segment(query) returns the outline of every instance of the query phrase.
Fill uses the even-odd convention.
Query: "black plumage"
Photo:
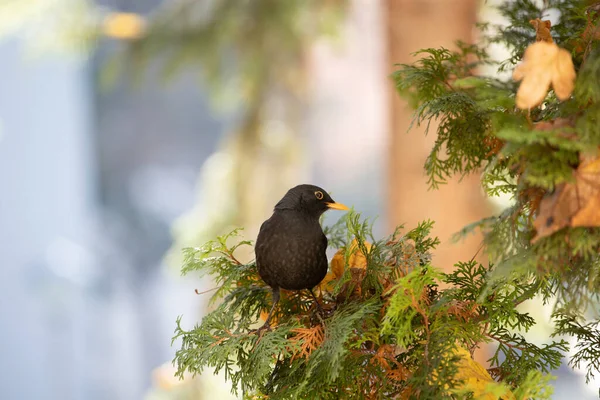
[[[327,239],[323,232],[318,219],[326,210],[331,209],[347,210],[348,208],[342,204],[334,202],[327,192],[318,186],[303,184],[290,189],[286,194],[276,205],[272,216],[262,224],[255,244],[256,262],[259,275],[273,290],[273,305],[265,323],[262,327],[268,327],[273,312],[279,300],[279,289],[298,290],[308,289],[314,298],[312,289],[320,283],[327,273],[328,265],[326,254]]]

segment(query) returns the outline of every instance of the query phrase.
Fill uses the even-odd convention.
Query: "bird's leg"
[[[317,308],[322,315],[325,315],[324,309],[323,309],[314,293],[312,288],[310,289],[306,289],[309,291],[313,298]]]
[[[273,303],[270,311],[264,324],[259,328],[253,331],[254,332],[261,332],[261,331],[266,329],[270,329],[270,321],[280,298],[280,290],[277,286],[277,288],[272,288],[272,299]]]

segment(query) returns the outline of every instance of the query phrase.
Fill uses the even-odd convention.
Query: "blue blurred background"
[[[210,281],[178,277],[178,252],[182,246],[201,243],[232,226],[246,226],[246,235],[252,240],[261,221],[268,217],[272,205],[293,184],[309,182],[321,185],[337,199],[376,219],[375,235],[383,235],[397,222],[390,215],[388,177],[390,93],[385,1],[330,1],[323,29],[298,30],[290,70],[300,75],[274,79],[258,113],[253,114],[247,94],[239,96],[235,88],[252,87],[257,78],[233,71],[225,88],[213,89],[210,77],[200,76],[207,63],[182,61],[177,73],[166,81],[162,67],[169,54],[148,52],[143,67],[129,41],[146,32],[145,20],[171,12],[185,1],[161,4],[158,0],[101,1],[94,3],[78,0],[0,1],[0,177],[0,323],[0,399],[57,399],[226,398],[228,390],[221,378],[203,377],[184,387],[172,377],[170,362],[175,351],[170,342],[176,317],[183,314],[190,327],[206,309],[207,297],[194,294],[211,287]],[[564,367],[555,398],[592,397],[591,390],[583,388],[581,376]],[[275,59],[267,61],[269,75],[287,68]],[[304,5],[314,18],[321,4],[308,1]],[[412,166],[408,172],[422,181],[421,164]],[[252,149],[250,160],[244,159],[239,149]],[[254,115],[257,127],[244,131]],[[127,13],[125,20],[115,20],[115,13]],[[426,217],[405,215],[402,222]],[[402,140],[417,142],[418,133]],[[196,2],[206,10],[213,2]],[[245,57],[232,50],[233,61]],[[340,215],[328,215],[326,224]],[[307,10],[293,9],[299,17]]]

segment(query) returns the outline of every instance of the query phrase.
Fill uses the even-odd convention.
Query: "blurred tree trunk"
[[[483,195],[477,175],[468,176],[460,182],[455,178],[438,190],[429,190],[423,167],[435,139],[436,126],[432,124],[429,135],[425,136],[423,127],[414,127],[407,133],[413,112],[390,84],[390,114],[388,182],[388,212],[390,229],[404,222],[408,228],[415,226],[419,221],[429,218],[436,222],[433,233],[443,241],[434,254],[433,264],[449,272],[457,261],[468,261],[479,251],[482,237],[478,234],[460,243],[450,243],[451,236],[465,225],[489,215],[489,207]],[[476,0],[387,0],[386,5],[388,48],[388,64],[390,73],[396,69],[395,64],[412,62],[416,59],[410,54],[420,49],[430,47],[440,47],[453,48],[457,39],[472,43],[476,20],[477,4]],[[489,349],[484,348],[475,353],[475,360],[485,364],[490,355]],[[482,262],[483,253],[476,258]]]
[[[434,256],[434,265],[449,271],[455,262],[470,260],[480,247],[481,237],[477,236],[456,244],[450,243],[450,237],[465,225],[486,216],[488,208],[480,187],[478,176],[469,176],[459,183],[457,178],[437,190],[428,190],[423,165],[433,145],[436,128],[432,123],[429,135],[425,136],[423,127],[415,127],[407,134],[412,117],[412,111],[390,83],[390,134],[388,182],[388,211],[390,228],[404,222],[408,228],[427,217],[436,221],[434,233],[442,242]],[[388,45],[388,64],[390,73],[396,69],[395,64],[412,62],[416,59],[410,54],[420,49],[430,47],[440,47],[453,48],[457,39],[472,43],[476,19],[477,4],[476,0],[387,0],[386,6]]]

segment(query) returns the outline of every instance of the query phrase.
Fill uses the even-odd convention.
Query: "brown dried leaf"
[[[594,227],[600,226],[600,158],[583,160],[574,173],[575,182],[561,183],[552,194],[547,196],[541,201],[538,215],[534,221],[534,226],[537,232],[533,242],[550,235],[566,226],[577,227],[575,226]]]
[[[575,214],[571,222],[571,226],[576,227],[580,226],[585,227],[600,227],[600,194],[595,194],[585,206]]]
[[[558,118],[548,121],[541,121],[534,124],[534,130],[547,131],[568,127],[573,127],[573,122],[571,119],[563,118]]]
[[[542,41],[550,43],[554,43],[550,31],[551,25],[551,21],[547,20],[542,20],[537,18],[528,22],[535,28],[536,32],[536,41],[538,42]]]

